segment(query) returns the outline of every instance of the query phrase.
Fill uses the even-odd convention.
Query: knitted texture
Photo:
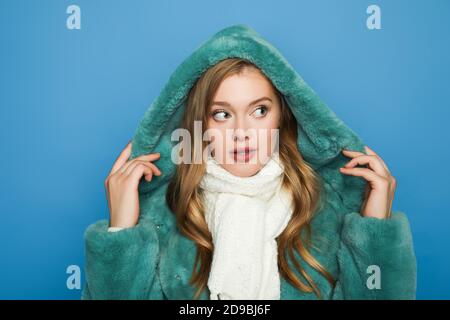
[[[208,157],[206,173],[199,186],[204,190],[205,206],[205,217],[213,238],[214,252],[208,285],[210,292],[210,299],[280,299],[280,280],[277,261],[277,243],[275,239],[285,228],[291,216],[292,210],[288,193],[281,187],[284,168],[280,161],[278,152],[274,152],[269,160],[258,173],[250,177],[239,177],[230,173],[225,169],[212,157]]]

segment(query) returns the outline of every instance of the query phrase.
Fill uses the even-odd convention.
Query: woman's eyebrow
[[[264,100],[269,100],[271,103],[272,101],[273,100],[268,97],[262,97],[253,101],[248,104],[248,107]],[[231,107],[231,104],[225,101],[213,101],[212,105],[219,105],[224,106]]]

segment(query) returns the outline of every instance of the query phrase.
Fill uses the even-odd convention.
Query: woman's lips
[[[231,153],[233,157],[234,161],[243,161],[247,162],[253,157],[256,152],[256,149],[252,149],[246,148],[245,149],[235,150],[231,152]]]

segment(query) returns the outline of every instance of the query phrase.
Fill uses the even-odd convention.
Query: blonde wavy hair
[[[187,98],[186,110],[182,119],[180,127],[187,129],[192,135],[194,131],[194,120],[202,121],[202,128],[207,128],[208,111],[214,96],[220,84],[225,78],[234,74],[239,74],[246,68],[256,68],[270,83],[279,100],[281,108],[281,119],[279,135],[279,149],[280,159],[284,165],[283,187],[291,193],[294,203],[292,216],[286,228],[277,238],[278,254],[278,264],[280,275],[297,288],[305,292],[314,292],[320,300],[321,294],[319,289],[310,276],[295,258],[295,251],[307,263],[326,278],[331,285],[336,285],[333,277],[310,253],[312,232],[310,224],[313,215],[321,206],[322,183],[321,178],[304,160],[297,147],[297,122],[284,97],[258,67],[249,61],[241,58],[229,58],[223,60],[206,70],[191,89]],[[206,288],[211,266],[214,248],[211,235],[205,219],[203,201],[203,194],[199,184],[206,170],[204,160],[200,164],[195,163],[194,159],[202,159],[202,152],[206,148],[208,141],[204,141],[201,134],[191,140],[191,163],[181,163],[176,166],[176,171],[169,183],[166,198],[167,204],[176,216],[177,227],[181,233],[195,242],[197,249],[193,272],[189,283],[196,288],[194,299],[198,299],[202,291]],[[296,270],[301,274],[305,281],[299,278],[289,266],[287,256],[291,259]],[[193,143],[195,139],[199,139],[197,143]]]

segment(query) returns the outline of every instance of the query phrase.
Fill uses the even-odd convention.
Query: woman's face
[[[278,131],[281,112],[281,108],[277,96],[268,80],[255,68],[245,68],[241,74],[235,74],[224,79],[217,90],[208,113],[208,135],[212,149],[212,156],[230,173],[237,176],[246,177],[255,175],[267,162],[272,153],[278,146]],[[245,147],[250,150],[245,153]],[[240,152],[242,148],[244,152]]]

